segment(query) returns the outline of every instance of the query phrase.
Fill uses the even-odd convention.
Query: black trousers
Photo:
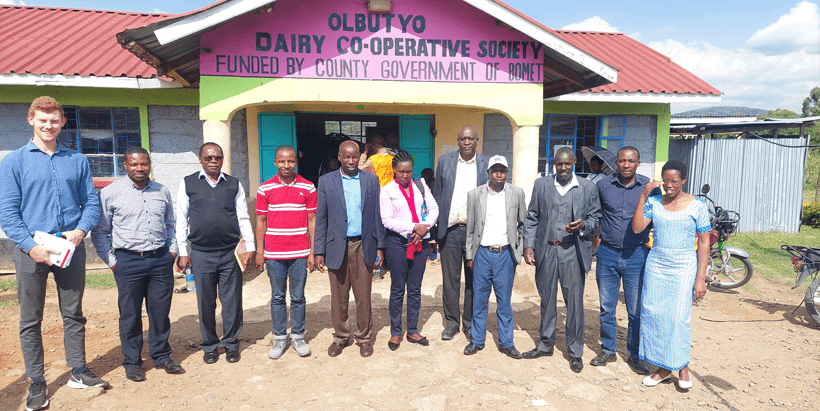
[[[201,348],[206,352],[211,352],[217,349],[219,345],[231,350],[238,350],[239,346],[238,338],[242,330],[243,322],[242,289],[243,280],[242,273],[234,255],[234,248],[228,250],[204,252],[192,250],[190,257],[192,264],[192,271],[195,280],[201,336],[202,337]],[[217,293],[222,305],[223,335],[220,340],[216,332],[216,321],[215,314]]]
[[[466,254],[466,227],[462,225],[455,225],[448,228],[446,234],[439,242],[439,250],[443,281],[443,310],[447,328],[459,328],[459,316],[461,320],[462,330],[470,330],[471,326],[473,306],[473,270],[467,267],[465,258]],[[460,305],[461,272],[463,267],[464,273],[464,280],[465,286],[463,308],[463,313],[460,317]]]
[[[149,353],[155,364],[162,364],[167,361],[172,351],[169,343],[170,327],[169,314],[172,300],[174,281],[173,272],[174,256],[166,248],[148,258],[115,250],[116,264],[114,274],[118,289],[119,323],[119,331],[123,356],[123,366],[127,368],[138,367],[143,363],[141,356],[143,344],[142,307],[144,301],[148,315],[149,325],[148,339],[149,343]]]

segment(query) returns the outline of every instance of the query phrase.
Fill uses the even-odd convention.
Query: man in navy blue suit
[[[384,227],[380,216],[379,189],[379,180],[376,175],[358,169],[360,151],[357,143],[351,140],[340,144],[338,158],[342,168],[337,172],[333,171],[320,177],[317,196],[317,207],[314,243],[315,265],[324,273],[326,264],[329,276],[331,292],[331,314],[334,331],[334,339],[328,350],[329,357],[336,357],[355,340],[363,357],[369,357],[373,354],[371,302],[371,269],[381,267],[384,260]],[[348,319],[349,294],[352,287],[355,299],[357,331],[352,332]]]

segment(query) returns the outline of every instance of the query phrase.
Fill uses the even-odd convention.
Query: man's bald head
[[[340,153],[348,151],[352,153],[355,152],[357,155],[360,154],[359,144],[352,140],[347,140],[343,142],[342,142],[339,147],[339,151]]]
[[[358,166],[360,154],[359,146],[354,140],[346,140],[340,144],[337,157],[342,169],[342,171],[345,175],[354,176],[358,173]]]

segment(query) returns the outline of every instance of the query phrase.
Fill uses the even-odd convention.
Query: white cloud
[[[152,12],[152,13],[163,14],[168,14],[163,11],[162,11],[155,7]],[[0,0],[1,1],[3,0]]]
[[[21,0],[16,1],[14,0],[0,0],[0,5],[13,5],[24,6],[27,4]]]
[[[618,32],[618,28],[612,26],[605,20],[598,16],[594,16],[590,18],[578,23],[573,23],[566,26],[561,30],[589,31],[610,32]]]
[[[776,22],[755,32],[745,43],[749,46],[769,54],[775,54],[803,49],[813,52],[820,52],[820,12],[817,4],[804,0],[791,9],[789,13],[779,17]]]
[[[777,55],[767,54],[761,51],[752,49],[723,49],[706,42],[697,42],[686,44],[669,39],[662,42],[649,42],[649,46],[670,58],[675,62],[718,89],[725,94],[721,101],[721,105],[735,105],[769,109],[783,108],[799,112],[803,100],[812,88],[820,85],[820,53],[803,49]]]

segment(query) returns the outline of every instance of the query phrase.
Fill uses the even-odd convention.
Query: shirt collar
[[[138,188],[130,178],[126,176],[125,178],[127,179],[129,184],[135,189],[139,191],[149,190],[148,189],[152,187],[153,182],[154,181],[149,178],[145,188],[142,189]]]
[[[297,173],[294,174],[294,178],[289,185],[281,181],[280,177],[279,179],[279,174],[277,173],[274,177],[274,181],[285,186],[292,187],[297,181],[300,177],[301,176]]]
[[[219,177],[217,179],[217,184],[220,180],[224,180],[227,181],[227,180],[223,172],[220,171]],[[205,173],[204,169],[201,169],[199,174],[199,178],[205,177],[208,178],[207,174]]]
[[[460,151],[458,154],[458,162],[464,164],[473,164],[476,162],[476,158],[477,154],[474,154],[472,158],[469,160],[464,160],[461,156]]]
[[[490,182],[488,181],[487,183],[488,193],[492,195],[495,194],[501,194],[505,193],[506,187],[506,181],[504,184],[501,191],[497,192],[494,191],[490,186]]]
[[[29,151],[43,151],[34,143],[33,138],[32,138],[26,146],[27,147]],[[57,146],[53,153],[56,153],[62,151],[67,151],[68,149],[58,141]]]
[[[634,186],[640,186],[645,184],[648,182],[648,178],[636,173],[636,176]],[[621,187],[628,188],[621,183],[618,177],[618,173],[614,173],[609,176],[611,182]]]
[[[554,185],[559,189],[569,190],[573,187],[580,187],[580,185],[578,181],[577,176],[573,172],[571,182],[566,186],[562,186],[557,180],[557,178],[554,179]]]
[[[342,168],[340,168],[339,171],[343,179],[352,180],[359,180],[359,172],[357,172],[355,176],[347,176],[342,170]]]

